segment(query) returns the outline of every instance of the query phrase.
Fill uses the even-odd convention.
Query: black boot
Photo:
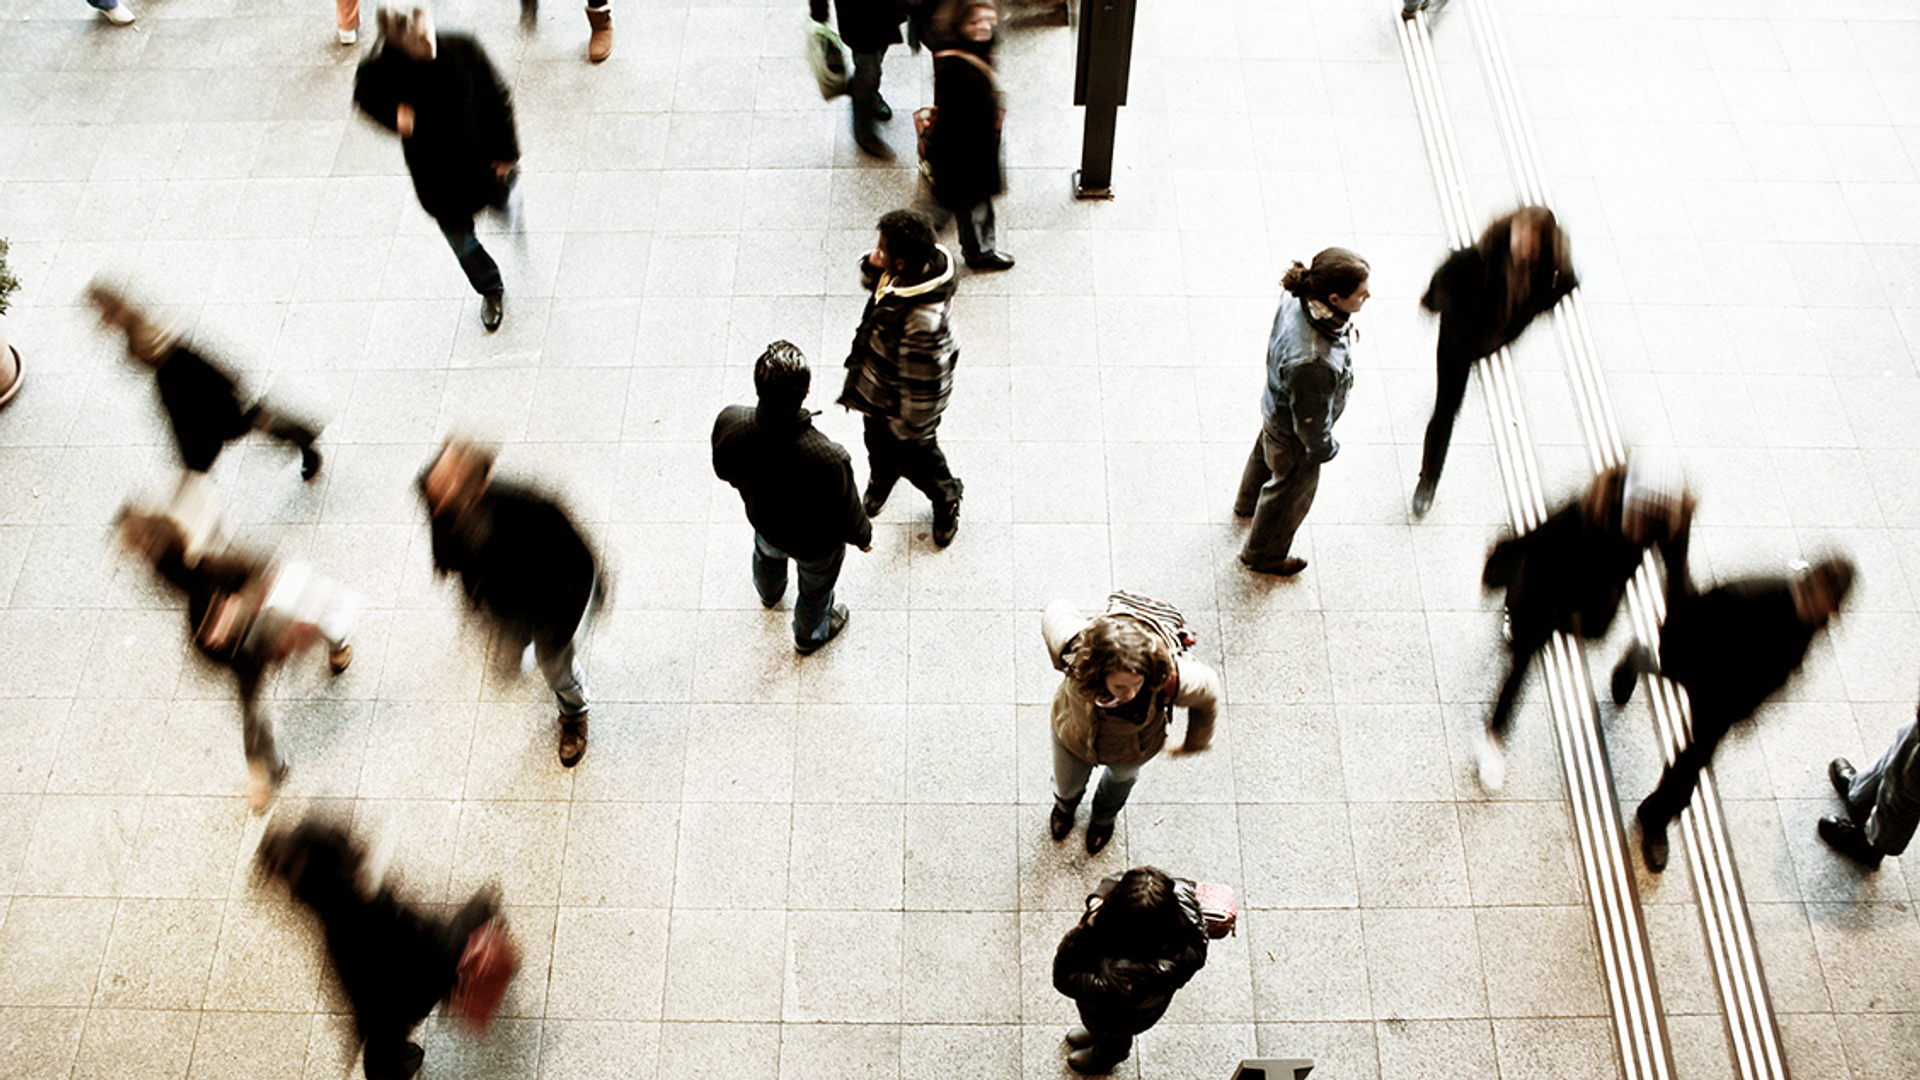
[[[932,536],[936,545],[943,548],[951,544],[957,533],[961,498],[956,497],[951,500],[934,504]]]
[[[1867,841],[1863,830],[1850,822],[1831,817],[1822,817],[1818,823],[1818,833],[1822,840],[1837,851],[1860,864],[1867,870],[1878,870],[1883,857],[1882,853]]]
[[[1050,817],[1050,836],[1056,842],[1063,841],[1071,832],[1074,827],[1078,803],[1077,799],[1070,802],[1057,796]]]
[[[1851,808],[1850,791],[1856,777],[1856,770],[1846,758],[1836,758],[1830,762],[1828,773],[1830,781],[1836,792],[1848,804],[1851,817]]]
[[[1642,850],[1649,872],[1662,873],[1669,862],[1670,849],[1667,834],[1667,821],[1653,823],[1643,804],[1636,814],[1642,833]]]
[[[1096,816],[1090,820],[1085,833],[1085,847],[1088,854],[1097,854],[1107,846],[1113,835],[1115,827],[1115,817],[1103,818]]]

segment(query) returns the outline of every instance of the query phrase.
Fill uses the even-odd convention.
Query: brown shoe
[[[612,15],[609,4],[595,7],[590,5],[585,8],[591,29],[588,53],[588,57],[591,63],[601,63],[609,57],[613,46]]]
[[[560,716],[559,721],[558,756],[563,767],[571,769],[583,758],[588,743],[588,713],[583,713],[576,716]]]
[[[349,642],[331,651],[329,655],[329,664],[331,672],[336,675],[343,673],[349,666],[353,657],[353,648]]]

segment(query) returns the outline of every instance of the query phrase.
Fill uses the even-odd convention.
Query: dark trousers
[[[1291,543],[1310,508],[1317,490],[1320,464],[1309,459],[1304,446],[1291,435],[1279,435],[1263,426],[1245,467],[1234,510],[1241,517],[1252,516],[1253,522],[1240,558],[1249,566],[1263,571],[1275,567],[1290,554]]]
[[[752,570],[757,591],[764,605],[771,607],[784,596],[788,580],[787,564],[790,557],[797,568],[799,587],[793,611],[792,625],[796,642],[803,644],[821,643],[828,638],[835,586],[844,561],[845,545],[838,545],[830,556],[818,559],[798,559],[775,547],[756,531]]]
[[[503,281],[497,264],[482,246],[474,230],[473,218],[460,219],[445,217],[436,220],[474,290],[482,296],[501,294],[504,290]]]
[[[367,1080],[411,1080],[420,1071],[424,1057],[424,1050],[409,1039],[413,1027],[425,1019],[426,1013],[414,1018],[391,1013],[365,1018],[361,1035],[364,1041],[364,1068]],[[444,980],[450,993],[457,977],[457,965],[470,935],[495,915],[494,903],[483,893],[470,898],[458,913],[441,928],[448,965]]]
[[[1640,805],[1638,813],[1643,825],[1663,828],[1689,804],[1701,770],[1708,765],[1718,743],[1740,716],[1729,716],[1717,710],[1700,708],[1698,703],[1690,700],[1692,737],[1679,753],[1674,762],[1666,767],[1657,786]]]
[[[857,141],[864,146],[868,141],[879,141],[877,127],[884,54],[884,50],[879,52],[853,52],[853,71],[848,83],[848,91],[852,104],[853,131]]]
[[[996,248],[994,207],[991,199],[986,199],[973,206],[962,209],[955,213],[957,233],[964,260],[971,262],[985,254],[994,252]]]
[[[286,443],[304,452],[310,449],[318,436],[318,432],[296,421],[257,402],[244,415],[251,430],[258,431],[272,438]]]
[[[1473,361],[1450,343],[1443,333],[1437,356],[1437,382],[1434,409],[1426,430],[1419,483],[1430,490],[1436,487],[1445,463],[1455,422],[1463,402]]]
[[[1515,625],[1509,648],[1510,659],[1509,670],[1487,722],[1487,730],[1503,738],[1511,725],[1511,714],[1522,684],[1535,655],[1547,646],[1551,633],[1527,630]]]
[[[963,485],[952,473],[933,432],[927,432],[924,438],[902,439],[894,433],[888,420],[867,415],[864,422],[864,441],[869,454],[869,488],[883,499],[899,479],[904,478],[937,505],[956,502],[962,497]]]

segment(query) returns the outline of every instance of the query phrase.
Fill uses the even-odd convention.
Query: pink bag
[[[1201,909],[1207,936],[1211,939],[1219,939],[1237,932],[1237,897],[1233,889],[1228,885],[1216,883],[1195,882],[1195,893]]]

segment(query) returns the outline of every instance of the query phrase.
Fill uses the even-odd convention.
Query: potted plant
[[[17,351],[7,342],[4,317],[10,297],[20,286],[20,282],[11,272],[7,262],[8,247],[5,239],[0,239],[0,406],[4,405],[16,395],[23,381],[24,365]]]

